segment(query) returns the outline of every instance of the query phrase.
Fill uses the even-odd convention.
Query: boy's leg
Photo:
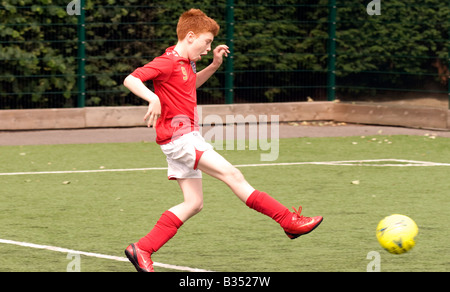
[[[151,253],[155,252],[176,234],[179,227],[191,217],[198,213],[202,208],[203,204],[202,181],[201,179],[194,178],[192,179],[177,179],[178,182],[182,190],[184,197],[184,202],[171,208],[165,212],[152,230],[138,242],[139,247],[144,250],[148,251]]]
[[[183,223],[176,215],[169,211],[165,211],[157,222],[153,229],[145,236],[138,241],[137,243],[131,244],[126,248],[125,253],[127,257],[139,272],[153,272],[153,262],[151,258],[152,253],[155,252],[174,236]]]
[[[198,169],[207,174],[222,181],[227,184],[236,196],[240,199],[245,203],[249,197],[255,190],[245,179],[241,172],[231,164],[224,158],[214,150],[206,150],[202,155],[198,163]]]
[[[213,150],[208,150],[202,155],[198,166],[200,170],[226,183],[237,196],[249,207],[270,217],[280,224],[283,228],[288,227],[292,220],[293,214],[283,205],[267,194],[254,189],[245,179],[241,172],[219,154]]]
[[[186,222],[187,220],[201,211],[203,207],[203,201],[202,178],[189,178],[187,179],[176,179],[183,193],[184,198],[184,202],[169,209],[169,211],[175,214],[182,222]]]
[[[206,150],[203,154],[198,163],[198,168],[209,175],[225,182],[238,197],[249,207],[272,218],[282,227],[289,238],[294,239],[300,236],[308,233],[315,229],[323,220],[322,216],[310,217],[305,217],[300,215],[300,210],[292,213],[283,205],[266,193],[254,189],[245,179],[241,172],[232,165],[218,153],[213,150]]]
[[[151,256],[153,253],[157,251],[175,235],[184,222],[199,212],[200,212],[203,206],[202,180],[197,178],[190,179],[177,179],[184,196],[184,202],[171,208],[167,211],[164,212],[152,230],[145,236],[136,243],[129,246],[125,252],[127,256],[134,265],[138,271],[153,271]]]

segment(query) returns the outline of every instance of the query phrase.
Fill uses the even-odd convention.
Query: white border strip
[[[13,240],[0,239],[0,243],[15,245],[24,247],[28,247],[38,249],[42,249],[47,250],[64,253],[69,253],[83,255],[85,256],[112,260],[124,262],[128,262],[128,259],[125,257],[121,257],[101,254],[74,250],[53,246],[42,245],[24,242],[12,241]],[[212,271],[194,268],[167,264],[162,263],[154,262],[154,266],[175,270],[193,272],[212,272]]]
[[[343,166],[363,166],[386,167],[407,167],[430,166],[450,166],[450,163],[442,163],[410,160],[394,159],[377,159],[373,160],[357,160],[339,161],[317,162],[298,162],[278,163],[256,164],[250,164],[234,165],[237,167],[253,167],[276,166],[310,165],[320,165]],[[87,170],[57,171],[27,172],[0,173],[0,176],[29,175],[46,174],[65,174],[88,173],[115,172],[151,171],[158,170],[167,170],[167,167],[154,167],[150,168],[141,168],[119,169],[109,169]],[[397,162],[395,163],[390,163],[380,164],[380,162]]]

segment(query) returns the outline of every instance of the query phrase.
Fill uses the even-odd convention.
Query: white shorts
[[[167,159],[168,165],[168,179],[173,180],[180,178],[202,178],[202,174],[200,170],[197,169],[198,163],[204,152],[214,148],[211,144],[207,143],[198,131],[196,131],[186,134],[175,140],[166,144],[160,146]]]

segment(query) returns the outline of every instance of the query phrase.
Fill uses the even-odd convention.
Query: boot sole
[[[297,238],[303,235],[304,235],[308,234],[313,231],[322,223],[323,219],[323,217],[311,230],[305,233],[299,234],[294,234],[286,232],[285,232],[288,237],[292,240]]]
[[[130,262],[132,263],[135,268],[138,272],[147,272],[141,268],[138,263],[138,260],[136,256],[136,250],[134,244],[131,244],[131,246],[133,250],[133,254],[130,253],[126,248],[125,253],[125,254]]]

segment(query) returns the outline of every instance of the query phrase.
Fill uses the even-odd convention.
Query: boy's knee
[[[203,207],[203,203],[196,205],[194,209],[194,210],[196,213],[196,214],[202,211]]]
[[[226,176],[228,180],[230,180],[234,182],[239,182],[245,179],[244,178],[244,177],[240,170],[234,167],[231,167],[227,172]]]
[[[203,207],[203,202],[194,202],[190,204],[189,205],[190,209],[193,214],[197,214],[202,211]]]

